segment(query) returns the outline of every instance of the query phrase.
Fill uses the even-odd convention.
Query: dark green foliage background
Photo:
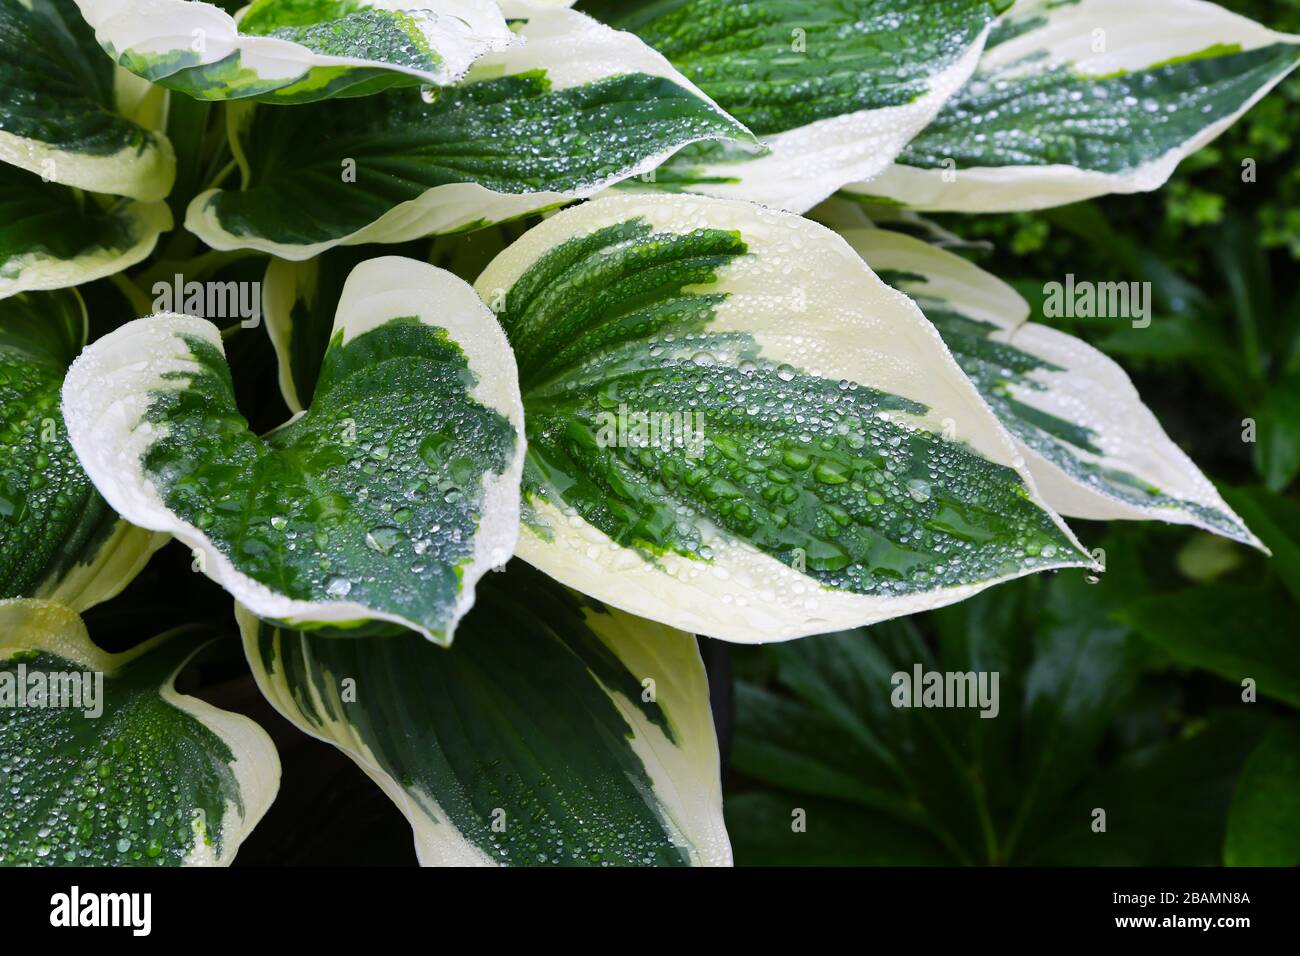
[[[1088,547],[1106,549],[1107,574],[1093,585],[1079,571],[1023,579],[951,608],[856,633],[731,652],[737,679],[736,728],[726,786],[728,824],[739,864],[1212,864],[1297,865],[1300,853],[1300,457],[1300,77],[1292,76],[1210,147],[1189,158],[1164,189],[1030,214],[935,217],[959,236],[988,244],[965,254],[1014,285],[1034,306],[1034,318],[1087,339],[1124,365],[1161,423],[1275,553],[1272,558],[1194,530],[1151,523],[1071,523]],[[975,710],[894,710],[888,706],[889,674],[921,659],[933,670],[999,670],[1001,714],[981,720]],[[1042,286],[1069,273],[1079,280],[1152,282],[1154,318],[1146,330],[1109,320],[1044,319]],[[1300,33],[1300,1],[1238,0],[1225,6],[1280,31]],[[806,833],[791,832],[794,809],[806,811]],[[1244,679],[1256,681],[1258,701],[1242,702]],[[1096,808],[1106,810],[1106,832],[1092,830]],[[1243,441],[1244,419],[1255,420],[1255,442]],[[1245,160],[1255,160],[1255,182],[1242,181]]]

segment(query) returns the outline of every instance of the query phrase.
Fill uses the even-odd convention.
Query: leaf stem
[[[128,301],[139,317],[151,315],[154,311],[153,304],[141,287],[134,282],[124,273],[118,273],[111,276],[111,280]]]

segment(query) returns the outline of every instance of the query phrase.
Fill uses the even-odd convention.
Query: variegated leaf
[[[237,407],[219,333],[205,320],[170,313],[137,320],[95,342],[70,369],[62,394],[71,442],[92,480],[114,509],[143,527],[169,532],[195,550],[200,569],[261,616],[305,627],[359,628],[373,620],[409,627],[440,643],[450,643],[457,620],[472,606],[476,579],[511,555],[517,532],[523,426],[514,361],[500,328],[464,282],[425,263],[387,256],[354,269],[343,290],[311,408],[262,438],[251,432]]]
[[[516,24],[526,45],[482,59],[464,83],[428,101],[414,90],[396,90],[369,98],[283,110],[263,108],[233,113],[232,138],[245,170],[243,190],[212,190],[197,196],[188,209],[186,227],[217,249],[254,248],[293,260],[307,259],[335,245],[399,241],[472,229],[589,196],[622,179],[648,171],[681,146],[701,140],[749,138],[745,130],[673,70],[666,60],[638,40],[567,9],[538,9]]]
[[[159,234],[172,227],[172,215],[164,202],[147,203],[82,194],[68,187],[42,181],[41,177],[13,166],[0,164],[0,300],[22,292],[61,289],[112,275],[142,261],[154,250]]]
[[[889,231],[856,229],[842,233],[882,279],[912,296],[940,332],[954,356],[1021,447],[1045,500],[1064,516],[1094,519],[1155,519],[1198,527],[1258,547],[1263,547],[1191,461],[1166,434],[1125,373],[1113,360],[1082,340],[1041,324],[1028,322],[1029,306],[1011,287],[961,257],[914,238]]]
[[[446,85],[457,82],[477,58],[516,42],[498,8],[491,0],[256,0],[233,17],[219,6],[197,0],[75,0],[105,51],[121,66],[154,83],[202,100],[255,99],[275,103],[302,103],[343,96],[363,96],[395,86]]]
[[[484,579],[480,603],[463,622],[456,646],[444,651],[411,634],[349,641],[272,627],[239,608],[246,653],[262,690],[281,713],[305,731],[342,749],[383,789],[412,823],[418,857],[424,865],[728,865],[732,859],[722,816],[718,755],[706,679],[694,638],[580,597],[521,564],[507,572]]]
[[[69,443],[59,404],[65,371],[86,342],[87,319],[83,302],[74,290],[51,293],[28,293],[0,301],[0,598],[44,597],[80,611],[115,595],[129,583],[167,539],[123,522],[96,492]]]
[[[0,600],[0,865],[87,866],[227,865],[276,797],[281,767],[270,737],[252,721],[175,691],[174,679],[210,636],[203,628],[183,629],[149,640],[124,653],[108,654],[92,643],[81,618],[63,606],[40,600]]]
[[[743,643],[786,639],[889,618],[957,601],[1000,581],[1036,571],[1088,563],[1073,535],[1039,497],[1013,444],[916,306],[878,280],[844,241],[818,224],[747,203],[692,197],[627,196],[597,200],[547,219],[495,259],[475,286],[498,313],[518,358],[530,445],[524,475],[525,515],[518,554],[557,579],[602,601],[683,629]]]
[[[754,201],[803,213],[840,187],[878,174],[936,115],[946,100],[964,84],[975,68],[999,4],[985,0],[764,0],[752,3],[736,0],[610,0],[583,7],[615,26],[632,31],[665,55],[684,75],[760,137],[766,151],[707,144],[684,150],[655,172],[653,186],[629,180],[624,186],[693,192]]]
[[[905,204],[918,209],[987,212],[1037,209],[1074,202],[1109,193],[1132,193],[1160,188],[1183,158],[1211,142],[1300,63],[1300,37],[1279,34],[1203,0],[1078,0],[1069,4],[1034,0],[1019,3],[999,24],[971,81],[905,149],[895,165],[873,180],[851,187],[852,191]]]
[[[167,138],[127,116],[133,105],[111,61],[104,56],[73,0],[0,0],[0,162],[16,165],[44,179],[100,193],[120,195],[150,202],[166,197],[175,178],[175,158]]]

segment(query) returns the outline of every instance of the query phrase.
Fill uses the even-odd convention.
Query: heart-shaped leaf
[[[253,99],[279,103],[301,103],[337,97],[365,95],[397,85],[446,85],[458,81],[478,57],[509,46],[515,41],[497,5],[483,0],[256,0],[234,17],[218,6],[195,0],[76,0],[103,48],[121,66],[150,81],[202,100]]]
[[[617,607],[691,631],[741,642],[784,639],[892,617],[960,600],[992,584],[1039,570],[1088,564],[1072,534],[1039,497],[1013,444],[917,308],[874,276],[842,238],[814,223],[747,203],[694,197],[625,196],[597,200],[547,219],[495,259],[475,285],[498,313],[518,358],[530,446],[524,477],[526,514],[518,555],[565,583]]]
[[[233,145],[244,166],[243,190],[211,190],[196,197],[187,210],[186,227],[216,249],[254,248],[293,260],[307,259],[335,245],[398,241],[477,228],[591,195],[618,181],[648,171],[685,144],[708,139],[750,139],[748,132],[672,69],[669,63],[635,37],[611,29],[571,10],[531,11],[519,27],[525,46],[482,59],[463,84],[441,91],[430,101],[414,90],[397,90],[371,97],[286,110],[264,108],[232,114]]]
[[[461,624],[461,637],[451,650],[440,650],[412,634],[350,641],[276,628],[239,609],[246,651],[260,687],[277,709],[301,729],[340,748],[377,782],[410,820],[420,861],[426,865],[726,865],[732,859],[722,816],[718,755],[705,674],[694,638],[579,597],[524,565],[484,579],[480,603]]]
[[[370,619],[398,623],[447,644],[457,622],[473,603],[473,585],[485,571],[508,560],[517,534],[523,426],[514,361],[501,329],[463,281],[424,263],[390,256],[359,265],[345,285],[311,408],[264,437],[254,435],[239,412],[217,329],[205,320],[170,313],[137,320],[95,342],[74,364],[63,387],[64,409],[73,446],[99,490],[118,511],[143,527],[169,532],[195,550],[202,570],[260,616],[310,627],[328,624],[350,628]]]
[[[14,600],[0,603],[0,865],[93,866],[227,865],[269,807],[278,789],[281,766],[268,734],[249,719],[175,692],[174,679],[211,635],[193,627],[163,635],[120,654],[108,654],[92,643],[81,619],[65,607],[44,601]]]

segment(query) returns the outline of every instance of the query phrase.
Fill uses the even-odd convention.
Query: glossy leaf
[[[175,691],[174,679],[210,635],[198,628],[171,632],[119,654],[106,653],[92,643],[79,616],[59,605],[41,601],[0,601],[0,782],[0,865],[140,866],[227,865],[274,799],[280,778],[279,760],[269,736],[249,719]]]
[[[1094,519],[1153,519],[1192,525],[1256,547],[1263,546],[1186,455],[1168,436],[1143,402],[1123,369],[1087,342],[1044,325],[1028,322],[1029,306],[1012,288],[959,256],[919,240],[888,230],[845,230],[844,236],[883,279],[912,297],[938,329],[959,364],[1018,443],[1047,503],[1064,516]]]
[[[655,2],[609,1],[583,7],[612,25],[632,31],[666,56],[684,75],[760,137],[765,151],[710,146],[689,148],[655,171],[654,187],[756,201],[797,212],[807,210],[840,187],[879,174],[970,77],[983,47],[998,4],[984,0],[759,0],[659,0]],[[631,180],[632,188],[651,188]]]
[[[515,42],[497,5],[485,0],[256,0],[233,17],[219,6],[195,0],[75,0],[105,51],[121,66],[154,83],[202,100],[255,99],[277,103],[302,103],[342,96],[362,96],[395,86],[446,85],[458,81],[477,58]]]
[[[1160,188],[1184,158],[1211,142],[1300,63],[1298,38],[1277,33],[1202,0],[1079,0],[1070,4],[1032,0],[1020,3],[999,23],[970,82],[947,102],[934,121],[906,147],[893,167],[851,190],[921,209],[969,212],[995,212],[1046,208],[1110,193],[1134,193]]]
[[[0,163],[0,300],[21,292],[58,289],[78,285],[116,273],[140,262],[152,252],[160,233],[172,227],[172,217],[165,203],[144,203],[81,194],[67,187],[42,181],[40,176]]]
[[[96,192],[127,196],[146,201],[158,201],[169,193],[175,174],[174,154],[165,137],[128,117],[120,104],[113,63],[103,56],[73,0],[0,0],[0,160],[36,174],[46,182],[61,183]]]
[[[648,171],[685,144],[703,140],[747,139],[750,134],[675,72],[666,60],[631,35],[615,31],[571,10],[533,10],[517,28],[526,45],[482,59],[463,83],[427,101],[417,90],[401,89],[362,99],[283,110],[260,108],[232,113],[232,143],[245,174],[242,190],[211,190],[196,197],[188,209],[186,227],[217,249],[254,248],[293,260],[307,259],[335,245],[399,241],[472,229],[589,196],[622,179]]]
[[[691,631],[742,642],[786,639],[941,606],[1023,573],[1088,563],[1068,529],[1040,502],[1007,437],[911,301],[884,286],[838,236],[805,220],[745,203],[693,197],[626,197],[598,200],[548,219],[496,258],[475,285],[497,311],[519,361],[530,443],[524,481],[526,513],[519,555],[571,587],[625,609]]]
[[[65,370],[85,343],[87,316],[78,293],[68,290],[55,293],[28,293],[0,301],[0,598],[45,597],[80,611],[118,594],[135,576],[166,539],[123,522],[95,491],[69,443],[59,404]]]
[[[484,572],[509,558],[517,532],[522,423],[514,362],[500,329],[463,281],[423,263],[387,256],[354,269],[344,288],[312,407],[262,438],[254,434],[237,408],[220,336],[210,322],[167,313],[130,323],[94,343],[72,367],[63,390],[71,442],[100,492],[118,511],[143,527],[169,532],[195,550],[200,568],[258,615],[295,624],[354,628],[369,620],[400,623],[440,643],[450,643],[455,624],[473,603],[473,585]]]
[[[456,647],[443,651],[411,634],[351,641],[273,628],[239,608],[245,649],[261,688],[277,709],[301,729],[344,750],[384,791],[410,820],[420,861],[426,865],[727,865],[732,858],[722,818],[718,757],[705,675],[694,638],[579,597],[523,565],[483,581],[483,602],[464,620]]]

